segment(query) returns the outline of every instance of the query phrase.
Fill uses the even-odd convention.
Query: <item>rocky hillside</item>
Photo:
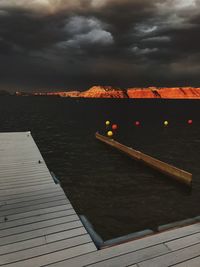
[[[124,89],[114,88],[110,86],[94,86],[89,89],[83,92],[77,91],[72,91],[50,92],[30,92],[26,93],[20,92],[16,92],[16,96],[53,96],[68,97],[77,98],[75,97],[84,98],[139,98],[141,99],[146,98],[177,99],[200,99],[200,88],[189,87],[159,88],[154,87],[142,88],[132,88]],[[1,96],[1,91],[0,94]]]
[[[200,88],[184,87],[177,88],[179,87],[173,88],[159,88],[152,87],[148,88],[131,88],[127,89],[127,93],[130,99],[131,98],[155,98],[174,99],[200,99]]]
[[[126,90],[118,89],[113,88],[109,86],[93,86],[93,87],[86,91],[80,93],[79,96],[79,97],[90,98],[128,98],[128,96]]]
[[[68,92],[64,92],[60,95],[66,97],[71,97],[94,98],[153,98],[174,99],[200,99],[200,88],[186,87],[164,88],[149,87],[147,88],[134,88],[122,89],[114,88],[110,86],[94,86],[89,89],[83,92],[76,91]]]
[[[80,93],[80,91],[70,91],[68,92],[60,92],[59,95],[63,97],[79,97]]]

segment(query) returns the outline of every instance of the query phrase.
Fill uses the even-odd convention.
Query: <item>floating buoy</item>
[[[165,121],[164,122],[164,126],[168,126],[169,122],[167,120]]]
[[[138,122],[137,120],[135,123],[136,126],[139,126],[140,124],[139,120]]]
[[[110,138],[111,137],[113,136],[113,132],[112,131],[108,131],[107,134]]]
[[[192,124],[193,122],[190,118],[188,121],[188,124]]]
[[[113,130],[117,130],[118,129],[118,125],[117,124],[113,124],[112,127]]]
[[[107,120],[105,123],[107,126],[110,125],[110,121]]]

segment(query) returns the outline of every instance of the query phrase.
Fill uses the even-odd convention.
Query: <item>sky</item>
[[[64,90],[84,90],[94,85],[107,85],[124,88],[130,87],[167,86],[200,86],[200,0],[0,0],[0,89],[19,90],[47,90],[51,91]]]

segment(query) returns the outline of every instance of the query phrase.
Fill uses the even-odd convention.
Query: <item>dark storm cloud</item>
[[[133,86],[146,86],[155,85],[160,86],[199,85],[198,74],[200,69],[199,64],[200,57],[199,46],[200,17],[199,0],[143,0],[72,0],[35,0],[31,1],[25,0],[0,0],[0,75],[1,87],[6,86],[12,88],[20,87],[32,89],[86,88],[94,84],[107,84],[124,87]]]

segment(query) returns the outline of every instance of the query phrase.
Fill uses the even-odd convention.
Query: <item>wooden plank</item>
[[[46,165],[41,155],[41,154],[38,153],[34,151],[32,155],[32,159],[28,159],[28,160],[25,158],[21,161],[14,162],[16,161],[11,162],[11,164],[13,167],[17,166],[22,165],[24,166],[26,162],[30,164],[31,163],[33,163],[32,167],[33,166],[39,165],[38,164],[38,160],[35,160],[35,159],[37,155],[37,159],[39,155],[40,157],[40,159],[43,165],[46,166]],[[1,164],[3,168],[4,164],[6,166],[4,167],[9,166],[10,162],[4,161],[4,163],[1,159],[0,162],[0,166]],[[16,149],[20,150],[20,146],[19,148],[7,148],[10,150]],[[21,145],[27,145],[22,143]],[[14,157],[17,158],[17,155]],[[6,153],[5,150],[4,153]],[[3,159],[3,157],[0,158]]]
[[[53,183],[55,184],[54,180],[51,178],[47,176],[44,175],[39,179],[35,177],[31,178],[27,177],[26,179],[22,180],[19,179],[19,181],[12,181],[11,179],[10,183],[6,182],[1,182],[0,180],[0,187],[15,187],[13,188],[20,186],[29,186],[27,187],[34,185],[36,185],[42,183],[48,183],[52,184]]]
[[[35,158],[37,157],[35,155],[34,158],[30,159],[26,160],[28,159],[24,159],[20,161],[18,160],[16,163],[15,161],[9,162],[2,162],[0,159],[0,165],[1,167],[5,167],[5,168],[10,166],[10,163],[12,167],[26,166],[30,165],[30,167],[33,166],[31,167],[36,166],[38,166],[38,156],[36,160]],[[40,154],[40,158],[39,158],[42,164],[42,165],[46,166],[46,165],[41,155]]]
[[[45,208],[33,210],[24,212],[25,213],[20,213],[12,214],[8,216],[7,217],[7,221],[21,220],[23,218],[29,218],[42,215],[51,213],[62,210],[68,210],[72,209],[72,206],[69,204],[65,204],[61,205],[56,205],[52,207]]]
[[[72,222],[55,225],[40,229],[23,233],[13,235],[0,238],[0,246],[12,243],[21,241],[38,237],[50,234],[51,233],[58,233],[67,230],[69,230],[81,227],[82,225],[80,221],[74,221],[76,222]]]
[[[71,238],[52,243],[46,244],[31,248],[27,249],[24,251],[20,251],[11,253],[1,256],[0,257],[0,265],[2,265],[15,262],[29,259],[51,253],[62,250],[89,243],[91,243],[91,238],[87,235],[82,235],[80,236]]]
[[[5,150],[4,153],[4,155],[0,158],[1,160],[1,162],[5,162],[7,163],[11,161],[12,160],[13,162],[25,159],[26,161],[30,159],[34,159],[42,156],[35,150],[30,147],[27,151],[28,147],[25,151],[21,150],[21,145],[24,145],[23,141],[17,148],[17,146],[13,146],[6,148],[13,151],[16,150],[21,152],[19,153],[20,152],[10,154],[8,150],[6,151],[8,152],[7,154]]]
[[[81,267],[86,265],[93,264],[96,262],[105,260],[122,255],[152,247],[163,243],[170,240],[174,240],[181,237],[191,235],[189,234],[200,232],[200,224],[197,224],[189,226],[176,229],[157,234],[143,238],[112,247],[101,250],[96,254],[91,254],[86,256],[84,255],[78,258],[71,259],[67,262],[68,266],[79,266]],[[62,264],[54,265],[57,266],[64,266],[64,261]]]
[[[14,227],[8,229],[4,229],[0,231],[0,238],[8,236],[14,235],[31,231],[38,229],[40,229],[45,228],[50,226],[55,225],[72,222],[79,221],[79,217],[75,214],[73,215],[58,218],[54,218],[43,221],[35,222],[28,224],[20,226]]]
[[[20,199],[25,199],[23,198],[34,196],[39,196],[37,197],[41,196],[51,193],[62,192],[63,194],[63,190],[60,187],[60,186],[55,185],[57,186],[50,187],[52,188],[47,187],[41,190],[37,191],[33,191],[25,193],[9,195],[4,196],[0,196],[0,201],[5,201],[3,202],[12,201],[20,201]]]
[[[183,247],[188,247],[195,244],[200,243],[200,233],[196,233],[198,234],[195,234],[184,237],[168,242],[165,242],[165,245],[170,248],[170,250],[174,251],[180,249],[185,248]]]
[[[46,180],[51,181],[53,180],[52,176],[48,175],[50,174],[45,173],[38,176],[39,175],[33,175],[29,174],[25,176],[20,176],[19,178],[15,178],[14,176],[14,178],[10,176],[10,178],[9,178],[3,177],[5,178],[0,179],[0,185],[6,185],[13,184],[11,185],[16,184],[23,184],[37,181],[41,181]]]
[[[27,174],[29,175],[19,177],[19,178],[9,176],[11,177],[9,178],[0,178],[0,185],[5,186],[10,184],[11,185],[24,184],[33,182],[46,181],[52,181],[54,182],[53,178],[49,174],[45,173],[42,175],[35,175]]]
[[[13,137],[11,136],[15,136],[15,138],[19,137],[20,138],[23,136],[31,135],[29,134],[32,132],[28,131],[23,131],[21,132],[2,132],[0,136],[1,140],[2,139],[4,138],[9,140],[7,141],[10,141],[10,136]]]
[[[14,175],[10,175],[7,177],[3,175],[2,176],[0,179],[0,184],[2,185],[10,183],[18,183],[16,182],[20,183],[21,181],[21,183],[31,180],[29,181],[38,180],[47,179],[51,180],[53,179],[51,175],[49,173],[45,172],[41,173],[42,174],[32,173],[30,172],[29,174],[23,175],[18,176],[18,177]]]
[[[1,192],[1,191],[9,189],[13,189],[17,190],[17,188],[21,188],[19,189],[30,187],[28,186],[43,185],[55,184],[53,180],[51,182],[49,179],[47,180],[36,182],[32,181],[34,182],[29,182],[25,184],[23,183],[24,184],[15,185],[17,184],[11,185],[13,184],[9,185],[4,185],[6,186],[2,185],[0,188],[0,194]]]
[[[19,195],[23,193],[32,192],[36,191],[39,192],[41,190],[49,188],[55,188],[57,185],[54,183],[51,184],[47,186],[48,185],[36,185],[30,186],[27,188],[18,189],[16,193],[16,190],[15,189],[11,189],[5,190],[1,192],[1,197],[6,196],[15,195]]]
[[[43,194],[40,195],[36,194],[38,195],[32,194],[34,195],[28,195],[25,197],[16,198],[7,200],[4,200],[7,206],[8,205],[20,203],[27,203],[27,202],[36,200],[43,199],[51,197],[61,196],[63,195],[67,198],[61,190],[57,190],[55,191],[50,192],[48,191],[43,193]]]
[[[18,220],[12,221],[5,221],[1,223],[0,224],[0,230],[7,229],[13,227],[15,227],[32,223],[49,220],[49,219],[65,217],[76,214],[73,208],[68,210],[63,210],[49,213],[40,215],[38,217],[37,215],[33,217],[23,218]]]
[[[38,151],[37,147],[35,143],[32,143],[32,137],[30,138],[25,138],[21,140],[16,140],[15,136],[14,138],[13,136],[12,139],[10,143],[5,143],[4,145],[2,144],[6,141],[2,140],[1,141],[1,147],[0,145],[1,150],[6,150],[4,151],[6,155],[10,155],[11,157],[16,155],[22,157],[24,156],[24,153],[28,153],[31,155],[40,155],[40,153],[38,153]],[[11,154],[9,150],[12,148],[13,150]],[[20,153],[21,152],[23,153]],[[34,153],[31,153],[32,152]],[[2,157],[3,159],[3,156]]]
[[[40,181],[26,182],[26,184],[23,183],[18,185],[14,184],[15,185],[10,184],[12,185],[5,185],[5,186],[3,185],[1,186],[0,193],[3,192],[5,191],[3,190],[10,190],[14,189],[15,191],[19,188],[20,190],[25,188],[25,190],[28,186],[28,188],[33,186],[44,185],[53,185],[55,184],[53,180],[52,181],[48,179],[43,181],[42,180]]]
[[[0,177],[1,181],[6,181],[5,177],[9,177],[9,179],[14,180],[20,180],[25,179],[27,175],[29,176],[36,177],[34,176],[39,177],[39,174],[44,175],[49,175],[47,176],[51,177],[51,175],[48,171],[43,168],[39,169],[40,168],[32,168],[32,171],[28,166],[27,170],[24,170],[24,173],[20,172],[20,168],[22,171],[23,166],[21,166],[21,167],[15,170],[12,169],[12,172],[4,171],[0,173]]]
[[[45,265],[46,265],[62,260],[67,259],[78,256],[79,255],[86,254],[92,251],[95,251],[96,248],[95,248],[93,243],[89,243],[85,244],[77,246],[71,248],[65,249],[48,254],[43,255],[39,257],[37,257],[23,261],[20,261],[13,263],[5,265],[8,267],[39,267]]]
[[[46,244],[46,240],[44,235],[43,237],[40,237],[27,240],[15,243],[13,243],[6,245],[0,246],[0,255],[3,255],[19,251],[23,251],[29,248],[31,248]]]
[[[14,139],[10,141],[13,143],[8,143],[3,146],[4,145],[1,145],[1,147],[0,148],[6,150],[4,151],[7,156],[12,156],[10,157],[16,156],[16,155],[20,157],[24,157],[25,153],[29,154],[30,155],[41,155],[38,152],[36,145],[31,143],[31,140],[32,138],[24,138],[24,139],[20,141],[15,139],[15,137],[12,138]],[[12,148],[13,150],[11,154],[9,150]],[[1,144],[5,141],[1,140]],[[20,153],[21,152],[23,153]],[[31,153],[32,152],[34,153]],[[3,159],[3,156],[2,157]]]
[[[195,257],[200,256],[200,244],[196,244],[196,245],[191,246],[183,249],[172,252],[167,255],[160,256],[153,259],[142,262],[138,264],[139,266],[140,267],[161,267],[170,266],[181,262],[186,261]]]
[[[61,191],[63,192],[63,190],[60,186],[59,184],[52,184],[48,186],[42,186],[36,187],[38,186],[32,186],[28,188],[28,189],[24,191],[25,190],[21,191],[19,188],[17,191],[5,190],[9,192],[6,195],[5,192],[1,192],[0,199],[12,199],[16,198],[25,197],[31,195],[40,195],[46,192]]]
[[[56,263],[51,265],[51,267],[71,266],[75,267],[86,266],[101,266],[105,267],[107,266],[111,267],[111,266],[115,267],[120,266],[118,267],[127,266],[136,263],[142,260],[142,259],[146,259],[155,256],[164,254],[169,252],[169,249],[165,246],[161,244],[159,245],[140,250],[128,253],[126,253],[122,250],[119,249],[119,254],[115,254],[114,258],[112,254],[113,253],[107,253],[106,249],[102,250],[75,258],[69,260]],[[117,247],[120,249],[121,245]],[[115,247],[111,248],[114,249]]]
[[[140,161],[145,164],[171,177],[176,179],[178,181],[187,185],[191,186],[192,182],[192,174],[183,170],[177,168],[173,166],[156,159],[139,151],[135,150],[120,143],[114,140],[107,137],[103,136],[98,133],[96,133],[96,138],[101,141],[115,148],[128,155],[136,160]]]
[[[61,194],[63,195],[49,197],[47,198],[37,199],[32,201],[22,202],[14,204],[9,204],[11,205],[6,204],[2,206],[0,206],[0,215],[2,211],[7,211],[11,209],[16,209],[24,207],[34,206],[40,204],[53,202],[61,200],[65,200],[67,204],[68,202],[69,204],[69,200],[66,199],[65,195]]]
[[[154,246],[144,249],[140,250],[130,253],[119,256],[114,257],[104,261],[96,262],[94,264],[90,264],[87,266],[104,267],[109,267],[113,266],[114,267],[118,267],[127,266],[131,264],[135,264],[141,261],[142,260],[148,259],[150,258],[159,256],[170,252],[170,251],[167,247],[162,244]]]
[[[9,160],[4,158],[5,159],[1,159],[1,164],[4,165],[12,165],[10,166],[21,163],[26,164],[30,164],[34,163],[34,162],[38,164],[39,159],[41,163],[44,164],[42,158],[43,157],[41,157],[36,154],[34,155],[32,155],[28,156],[28,155],[25,157],[17,157],[17,154],[16,156],[12,158],[11,159],[11,156]]]
[[[10,176],[9,180],[3,180],[3,179],[1,180],[0,178],[0,185],[4,186],[7,185],[12,184],[10,185],[20,184],[24,184],[32,182],[42,181],[46,180],[48,181],[52,181],[52,177],[48,174],[44,174],[39,176],[37,175],[28,175],[24,177],[20,176],[22,177],[15,179],[17,178],[12,179]]]
[[[23,151],[30,147],[36,151],[37,150],[37,146],[35,146],[32,140],[32,139],[31,135],[30,138],[25,137],[21,137],[20,139],[16,137],[16,135],[12,136],[11,136],[9,141],[4,139],[2,141],[2,138],[0,139],[1,143],[0,148],[3,149],[5,149],[9,154],[9,147],[19,147],[21,152],[21,150]],[[20,155],[24,156],[22,155],[24,154],[20,154],[19,152],[19,150],[14,150],[13,153],[19,153],[19,156]],[[26,145],[22,146],[21,145],[22,143]]]
[[[74,229],[68,230],[63,230],[63,231],[50,234],[46,235],[46,242],[49,243],[55,242],[60,240],[67,239],[72,237],[79,236],[84,234],[88,234],[87,233],[86,229],[82,226]]]
[[[5,154],[12,156],[15,155],[23,157],[26,152],[30,154],[31,155],[32,150],[34,154],[35,151],[35,155],[38,152],[36,147],[35,145],[31,143],[31,139],[30,138],[26,140],[26,138],[23,139],[19,141],[20,140],[16,140],[15,136],[12,141],[9,143],[2,144],[6,141],[1,140],[1,147],[0,145],[1,150],[4,149]],[[19,148],[13,150],[11,154],[10,152],[10,148]],[[22,152],[24,153],[19,153]],[[3,159],[3,154],[2,157]],[[39,153],[38,154],[39,156]]]
[[[13,143],[8,144],[8,143],[3,146],[1,144],[1,150],[4,150],[4,154],[8,157],[20,156],[22,158],[23,156],[24,158],[26,154],[33,155],[39,155],[39,153],[37,153],[37,150],[33,144],[30,144],[27,140],[26,142],[23,140],[17,143],[16,144],[16,140],[13,140]],[[13,149],[12,154],[10,153],[9,149]],[[3,158],[3,156],[2,154],[0,158]],[[0,141],[3,142],[5,141]],[[21,152],[23,153],[20,153]],[[34,153],[31,153],[32,152]]]
[[[13,170],[23,168],[25,170],[27,170],[29,168],[33,169],[35,168],[39,168],[44,167],[42,168],[47,168],[46,164],[42,160],[42,164],[38,164],[38,161],[32,161],[27,164],[23,163],[25,162],[21,162],[15,163],[17,164],[11,163],[7,164],[7,163],[2,164],[0,160],[0,168],[2,171],[8,169],[11,165],[12,169]]]
[[[14,166],[8,171],[9,166],[4,168],[2,167],[0,167],[1,173],[0,172],[0,177],[3,178],[2,176],[6,175],[4,174],[9,175],[15,177],[25,176],[27,174],[43,173],[48,173],[50,175],[46,167],[39,165],[41,166],[34,167],[30,165],[26,166],[27,165],[19,165],[18,167],[14,167]],[[22,172],[23,169],[23,174]]]
[[[38,246],[51,243],[55,243],[55,241],[66,240],[69,238],[77,237],[82,235],[86,235],[87,233],[85,229],[85,228],[82,227],[57,233],[60,235],[54,234],[50,234],[45,236],[39,237],[34,238],[22,241],[16,242],[18,243],[13,243],[6,245],[0,246],[0,255],[8,254],[13,252],[22,251],[29,248],[33,248]],[[56,236],[56,240],[55,238]]]
[[[199,267],[200,265],[200,256],[198,257],[196,257],[192,259],[188,260],[178,264],[173,265],[173,266],[180,267]]]
[[[30,142],[24,142],[24,140],[23,140],[17,144],[15,139],[14,141],[13,139],[13,143],[7,144],[3,147],[1,145],[1,149],[4,149],[4,152],[5,156],[13,158],[16,157],[25,158],[25,157],[27,154],[31,156],[40,155],[34,145],[30,144],[28,143]],[[12,153],[10,153],[9,149],[13,149]],[[0,158],[4,158],[3,154]]]
[[[16,139],[12,137],[13,141],[12,139],[11,142],[5,142],[5,140],[0,140],[0,149],[2,153],[1,154],[0,159],[2,158],[3,160],[3,154],[5,154],[7,156],[11,155],[10,156],[12,157],[17,155],[18,156],[23,157],[25,152],[26,154],[28,151],[30,155],[32,150],[35,154],[36,150],[32,144],[30,144],[29,140],[16,140]],[[10,153],[10,149],[12,149],[12,154]],[[22,153],[19,152],[22,151]]]
[[[40,164],[37,164],[41,166],[35,167],[30,169],[30,166],[27,166],[26,170],[23,165],[23,169],[22,166],[21,166],[17,168],[13,169],[7,169],[7,168],[3,170],[4,169],[0,169],[0,176],[1,178],[5,177],[9,177],[10,180],[10,177],[16,177],[18,180],[22,175],[22,177],[28,175],[37,175],[38,177],[38,174],[46,174],[50,176],[51,176],[46,167],[44,167]]]
[[[27,155],[26,158],[20,157],[22,158],[18,157],[14,157],[9,159],[11,160],[5,160],[5,157],[3,161],[2,159],[1,162],[3,164],[5,164],[5,163],[9,165],[14,164],[22,163],[27,164],[31,164],[33,162],[37,162],[37,164],[39,160],[42,161],[41,157],[39,157],[36,155],[35,157],[31,156],[28,157]]]
[[[20,140],[19,139],[17,140],[16,136],[12,136],[14,137],[10,137],[10,142],[6,142],[6,140],[4,140],[0,139],[0,148],[1,150],[5,150],[5,153],[12,155],[13,154],[16,154],[22,157],[25,154],[21,153],[19,152],[21,151],[26,151],[26,150],[30,152],[32,151],[35,152],[37,151],[37,146],[33,143],[32,142],[32,137],[28,138],[24,137]],[[10,153],[10,148],[17,148],[19,149],[14,149],[12,154]]]
[[[34,147],[35,146],[31,145],[27,142],[21,141],[15,144],[16,140],[13,140],[13,143],[7,144],[3,145],[5,146],[0,146],[1,154],[0,159],[1,161],[5,160],[5,162],[8,158],[8,160],[12,158],[16,158],[25,159],[27,155],[30,157],[40,156],[40,155]],[[26,147],[24,150],[22,147],[22,146]],[[5,142],[1,140],[1,144],[3,142]],[[10,153],[10,150],[12,150],[12,153]],[[4,156],[5,154],[5,158]]]
[[[15,214],[19,214],[27,212],[41,209],[51,207],[63,205],[68,205],[68,208],[72,208],[67,199],[63,199],[65,200],[60,200],[53,202],[49,202],[41,204],[29,206],[18,208],[17,210],[15,209],[11,209],[2,211],[1,214],[2,218],[4,216],[14,215]]]

